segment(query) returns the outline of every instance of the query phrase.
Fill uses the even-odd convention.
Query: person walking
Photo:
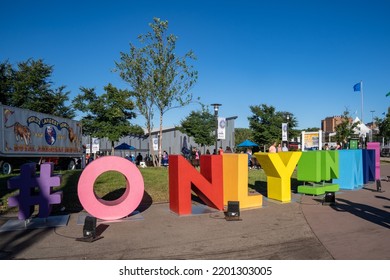
[[[140,165],[141,161],[142,163],[143,158],[141,154],[142,153],[138,153],[137,157],[136,158],[136,165]]]
[[[276,153],[277,152],[276,147],[276,142],[275,142],[270,146],[269,151],[269,153]]]
[[[329,150],[329,146],[328,143],[325,143],[323,150]]]
[[[169,163],[169,157],[168,153],[164,150],[163,152],[162,159],[162,166],[167,166],[169,165],[168,161]]]
[[[252,160],[252,150],[248,148],[246,152],[246,153],[248,156],[248,168],[251,169],[252,169],[253,165]]]

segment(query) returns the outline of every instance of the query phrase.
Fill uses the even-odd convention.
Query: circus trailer
[[[4,174],[9,174],[15,169],[19,169],[22,164],[29,162],[35,162],[39,164],[45,162],[54,162],[55,168],[62,169],[74,169],[82,163],[83,149],[81,142],[82,140],[82,130],[81,123],[77,121],[24,109],[4,105],[0,103],[0,172]]]

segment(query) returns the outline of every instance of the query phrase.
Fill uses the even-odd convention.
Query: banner
[[[99,151],[100,149],[100,143],[99,138],[92,138],[92,153],[95,153]]]
[[[156,137],[157,138],[153,138],[153,149],[154,151],[158,151],[158,138]]]
[[[100,143],[99,138],[92,138],[92,154],[99,152],[100,148]],[[91,150],[90,143],[87,143],[86,146],[86,154],[91,154]]]
[[[282,123],[282,141],[288,141],[288,133],[287,135],[288,128],[288,124],[286,123]]]
[[[218,117],[218,139],[226,140],[225,139],[226,123],[226,119],[223,117]]]

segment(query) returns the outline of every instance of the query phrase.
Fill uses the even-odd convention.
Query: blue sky
[[[238,116],[235,127],[249,127],[248,118],[251,114],[249,106],[265,104],[274,106],[277,111],[289,111],[298,119],[298,128],[321,127],[320,121],[328,116],[341,115],[346,108],[355,116],[361,117],[361,92],[353,92],[353,85],[363,80],[363,117],[365,122],[370,122],[373,117],[382,117],[390,104],[390,97],[384,97],[390,90],[390,1],[383,0],[355,1],[332,0],[322,1],[245,1],[123,1],[47,1],[7,1],[1,0],[0,5],[0,62],[7,60],[12,64],[30,59],[44,59],[45,63],[54,66],[53,80],[55,88],[64,84],[71,93],[71,98],[80,93],[79,87],[95,87],[98,93],[102,93],[105,85],[111,83],[120,88],[129,88],[113,70],[121,52],[128,51],[130,42],[137,44],[137,36],[150,30],[148,25],[155,16],[169,21],[169,32],[178,36],[177,55],[183,55],[191,49],[198,58],[193,64],[200,74],[192,93],[206,104],[221,103],[220,116]],[[183,108],[168,111],[164,117],[164,128],[176,125],[193,110],[199,109],[199,105],[191,105]],[[140,116],[134,122],[143,126],[145,120]]]

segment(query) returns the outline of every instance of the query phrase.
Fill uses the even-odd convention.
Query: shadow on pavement
[[[376,224],[384,227],[390,229],[390,213],[386,211],[368,205],[357,203],[341,198],[337,198],[336,201],[337,202],[335,205],[331,206],[334,210],[348,212],[356,216]]]

